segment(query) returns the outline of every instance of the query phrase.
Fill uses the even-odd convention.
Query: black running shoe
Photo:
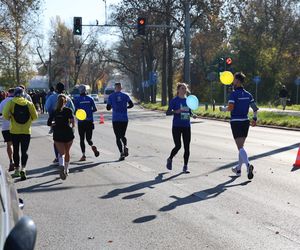
[[[253,165],[249,164],[248,169],[248,177],[249,181],[251,178],[252,180],[254,176],[253,172],[254,168]]]
[[[21,182],[22,181],[23,181],[27,179],[26,173],[25,170],[24,170],[20,171]]]
[[[124,155],[126,158],[129,154],[128,149],[125,145],[124,150]]]
[[[125,156],[122,152],[119,159],[119,161],[121,161],[125,160]]]
[[[169,158],[168,157],[166,167],[168,170],[172,170],[172,160]]]

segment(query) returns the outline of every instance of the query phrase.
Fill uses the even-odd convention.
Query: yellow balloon
[[[78,120],[85,120],[87,115],[86,114],[85,110],[81,109],[79,109],[77,110],[75,115]]]
[[[233,74],[229,71],[223,71],[225,72],[221,72],[220,77],[221,84],[222,83],[225,85],[229,85],[233,82],[234,78]]]

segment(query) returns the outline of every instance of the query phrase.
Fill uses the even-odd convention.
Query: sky
[[[68,27],[73,28],[73,17],[76,16],[82,17],[82,24],[96,24],[96,20],[98,20],[100,24],[105,24],[105,0],[44,0],[42,23],[45,33],[46,37],[50,27],[50,19],[60,15],[62,21],[64,21]],[[120,3],[122,0],[106,0],[107,12],[109,18],[110,9],[110,5]]]

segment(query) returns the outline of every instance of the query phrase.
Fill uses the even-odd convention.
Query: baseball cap
[[[65,88],[64,84],[60,82],[59,81],[56,85],[56,89],[58,92],[62,92]]]
[[[82,84],[80,85],[79,85],[78,89],[80,94],[82,94],[86,93],[86,87]]]
[[[16,87],[14,91],[14,96],[16,97],[20,97],[24,95],[24,89],[20,87]]]

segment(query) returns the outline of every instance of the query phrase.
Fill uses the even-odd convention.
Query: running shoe
[[[58,159],[56,158],[51,162],[55,164],[58,163]]]
[[[9,166],[9,170],[7,171],[11,172],[9,171],[14,171],[15,167],[14,163],[10,163]]]
[[[253,165],[249,164],[248,167],[248,179],[253,179],[254,175],[253,172],[254,168]]]
[[[232,169],[231,169],[234,174],[235,172],[236,176],[241,176],[241,170],[237,168],[239,167],[232,167]]]
[[[20,171],[16,169],[15,172],[10,176],[13,178],[20,177]]]
[[[190,171],[188,171],[188,167],[189,166],[185,165],[183,167],[183,172],[186,173],[190,173]]]
[[[122,152],[119,159],[119,161],[121,161],[125,160],[125,156]]]
[[[94,152],[95,157],[98,157],[100,154],[100,152],[98,151],[96,146],[93,146],[91,147],[93,152]]]
[[[166,167],[168,170],[172,170],[172,160],[169,158],[168,157]]]
[[[86,156],[82,156],[79,161],[86,161]]]
[[[51,134],[53,133],[53,129],[51,127],[48,133]]]
[[[23,181],[27,179],[26,172],[24,168],[21,172],[20,170],[20,173],[21,181]]]
[[[65,180],[67,176],[66,175],[64,170],[64,166],[59,166],[61,167],[60,174],[60,178],[63,180]]]
[[[67,177],[69,174],[69,168],[65,166],[64,169],[64,173]]]
[[[125,145],[124,150],[124,155],[126,158],[129,154],[128,149]]]

